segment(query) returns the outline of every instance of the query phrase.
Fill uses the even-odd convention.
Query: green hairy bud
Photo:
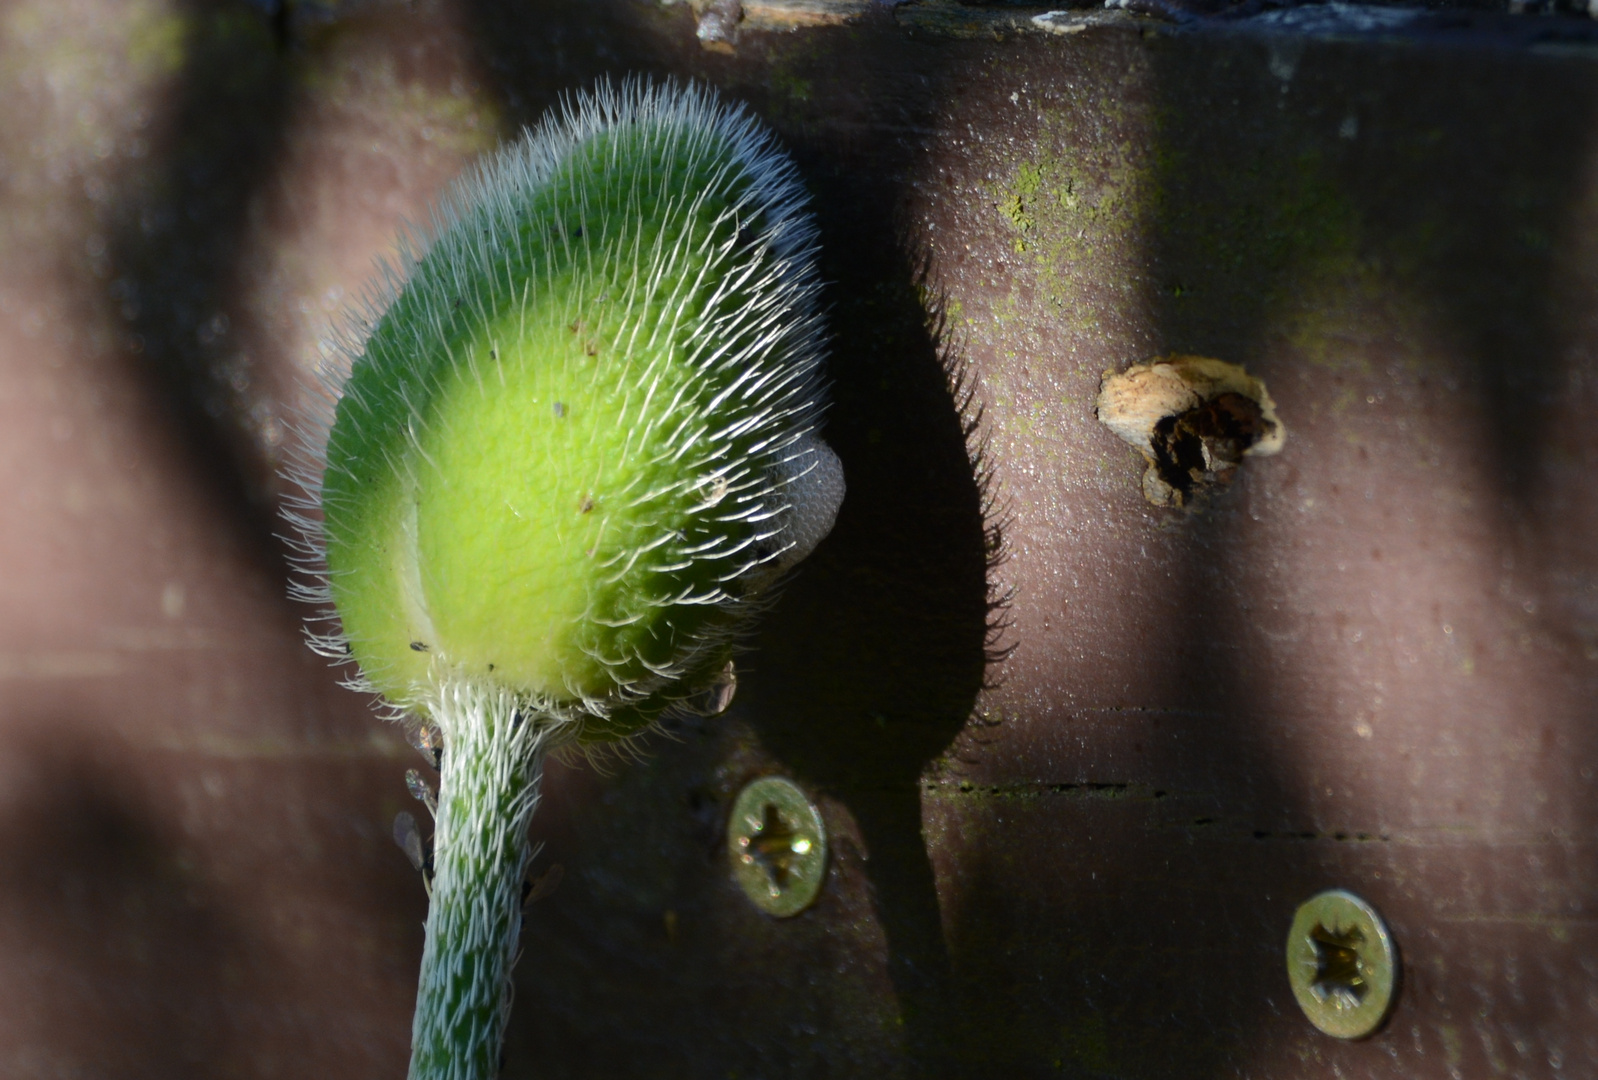
[[[824,402],[814,227],[791,161],[747,114],[702,89],[629,83],[578,97],[460,181],[436,213],[429,239],[411,238],[352,333],[320,454],[301,471],[308,498],[289,513],[302,532],[311,579],[298,593],[325,606],[331,630],[310,635],[314,648],[359,666],[352,684],[380,694],[396,714],[436,732],[443,742],[430,909],[410,1076],[485,1079],[497,1074],[532,819],[545,753],[560,745],[605,743],[638,734],[669,710],[687,708],[724,673],[738,636],[771,585],[826,537],[843,496],[842,468],[815,432]]]

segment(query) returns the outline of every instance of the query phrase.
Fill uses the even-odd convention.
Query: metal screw
[[[746,786],[735,800],[727,832],[727,844],[736,880],[750,900],[764,912],[779,917],[794,916],[807,907],[818,897],[826,873],[827,839],[821,815],[799,787],[786,778],[773,776],[757,779]]]
[[[1379,1029],[1393,1004],[1400,966],[1395,945],[1382,919],[1367,902],[1344,890],[1329,890],[1312,898],[1297,908],[1287,942],[1286,959],[1289,979],[1295,996],[1308,1019],[1321,1031],[1338,1038],[1359,1039]]]

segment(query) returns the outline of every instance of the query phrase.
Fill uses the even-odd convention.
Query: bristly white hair
[[[489,325],[489,312],[522,311],[552,273],[556,248],[572,276],[618,289],[615,345],[626,351],[628,388],[617,419],[641,479],[663,461],[675,464],[656,490],[640,481],[616,485],[631,510],[667,504],[688,520],[594,566],[614,579],[648,572],[671,586],[649,596],[650,615],[719,608],[728,618],[663,620],[674,656],[594,656],[623,638],[596,633],[580,643],[617,678],[611,697],[533,695],[457,671],[437,652],[428,684],[387,705],[393,717],[412,711],[430,716],[445,738],[436,820],[433,890],[413,1037],[411,1080],[485,1080],[497,1073],[519,930],[521,888],[532,851],[528,836],[546,755],[619,706],[680,702],[696,688],[685,685],[720,658],[740,620],[755,611],[773,580],[812,550],[829,531],[843,496],[843,475],[836,458],[814,434],[823,400],[815,227],[792,162],[741,106],[723,104],[706,88],[630,80],[564,99],[557,113],[471,170],[434,209],[428,230],[405,231],[396,258],[380,263],[379,282],[340,329],[338,350],[322,376],[316,407],[299,425],[289,475],[301,492],[287,507],[299,575],[292,594],[320,608],[307,632],[312,648],[344,664],[354,651],[333,607],[323,523],[326,447],[335,414],[374,453],[391,451],[393,432],[362,397],[366,363],[394,376],[394,401],[427,396],[441,342],[447,350],[456,327]],[[561,220],[530,217],[534,196],[551,191],[562,163],[604,132],[637,130],[644,159],[704,167],[706,190],[664,191],[653,237],[683,236],[674,246],[631,237],[603,248]],[[681,346],[672,359],[700,377],[696,389],[656,397],[660,340]],[[586,210],[626,213],[640,204],[638,183],[626,190],[570,192]],[[642,618],[614,599],[584,617],[594,626],[615,627],[608,619]],[[716,201],[725,199],[707,239],[682,225]],[[482,380],[473,358],[450,355],[447,364]],[[409,452],[392,451],[394,470],[412,469]],[[648,675],[629,684],[617,675],[643,665]],[[427,422],[414,401],[408,411],[413,429]],[[348,683],[375,692],[366,672]],[[529,276],[513,278],[510,254]],[[531,248],[523,230],[542,232]]]
[[[843,475],[836,458],[813,433],[825,398],[820,369],[824,332],[818,308],[816,233],[794,165],[768,132],[741,105],[724,103],[705,87],[627,79],[619,87],[606,81],[587,94],[565,96],[554,114],[468,171],[433,210],[427,229],[405,228],[393,258],[380,260],[378,280],[337,328],[336,346],[298,423],[285,474],[300,491],[285,501],[296,573],[290,595],[318,607],[305,630],[311,648],[343,665],[354,651],[333,607],[321,514],[326,445],[336,406],[353,366],[364,356],[379,321],[406,289],[419,290],[426,322],[408,329],[417,357],[458,318],[483,320],[486,302],[526,300],[538,283],[498,280],[484,272],[500,253],[521,245],[526,205],[572,153],[595,136],[627,125],[692,134],[694,148],[726,153],[748,181],[748,191],[730,213],[762,216],[755,244],[766,254],[756,282],[746,278],[726,288],[756,286],[762,301],[739,312],[735,320],[690,325],[690,356],[708,371],[749,367],[730,392],[759,404],[739,430],[719,430],[713,415],[683,415],[669,452],[713,459],[729,438],[758,434],[756,459],[710,466],[704,475],[717,494],[702,509],[708,520],[753,522],[754,541],[736,546],[676,539],[672,561],[725,560],[722,586],[707,594],[675,596],[672,603],[718,605],[739,612],[731,626],[758,606],[760,593],[827,535],[843,494]],[[605,715],[614,705],[662,691],[710,650],[727,644],[730,628],[697,641],[693,654],[654,672],[646,685],[623,687],[618,700],[535,701],[526,703],[553,721]],[[659,263],[683,252],[632,252],[634,288],[648,299],[661,278]],[[658,327],[625,327],[617,340],[648,340]],[[386,703],[393,717],[428,704],[421,699]],[[345,685],[376,693],[365,673],[356,672]],[[572,240],[556,222],[548,236],[569,251]],[[737,334],[754,344],[734,352],[725,346]],[[752,266],[725,261],[719,268],[749,274]],[[697,204],[692,192],[683,194],[681,213]],[[775,364],[755,354],[762,350],[779,354]],[[640,494],[655,499],[671,493],[655,491]]]
[[[433,852],[435,869],[413,1030],[413,1053],[409,1080],[481,1080],[498,1075],[499,1052],[511,1008],[511,975],[521,931],[520,909],[527,869],[535,853],[528,831],[540,799],[544,759],[557,731],[520,713],[513,694],[458,682],[438,689],[429,711],[448,721],[452,739],[443,760]]]

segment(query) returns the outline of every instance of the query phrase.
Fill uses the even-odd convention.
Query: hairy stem
[[[480,685],[445,682],[432,706],[433,717],[444,734],[444,752],[434,840],[434,874],[414,1026],[409,1080],[490,1080],[497,1076],[503,1037],[511,1002],[510,974],[518,946],[523,881],[531,853],[527,832],[536,807],[551,726],[538,716],[523,713],[515,696]]]

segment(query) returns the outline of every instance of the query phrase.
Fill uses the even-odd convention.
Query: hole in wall
[[[1229,484],[1245,457],[1274,455],[1282,448],[1286,432],[1263,382],[1236,365],[1208,357],[1173,355],[1103,376],[1094,409],[1099,421],[1141,452],[1149,465],[1142,479],[1142,490],[1149,503],[1160,506],[1185,507],[1212,490]]]

